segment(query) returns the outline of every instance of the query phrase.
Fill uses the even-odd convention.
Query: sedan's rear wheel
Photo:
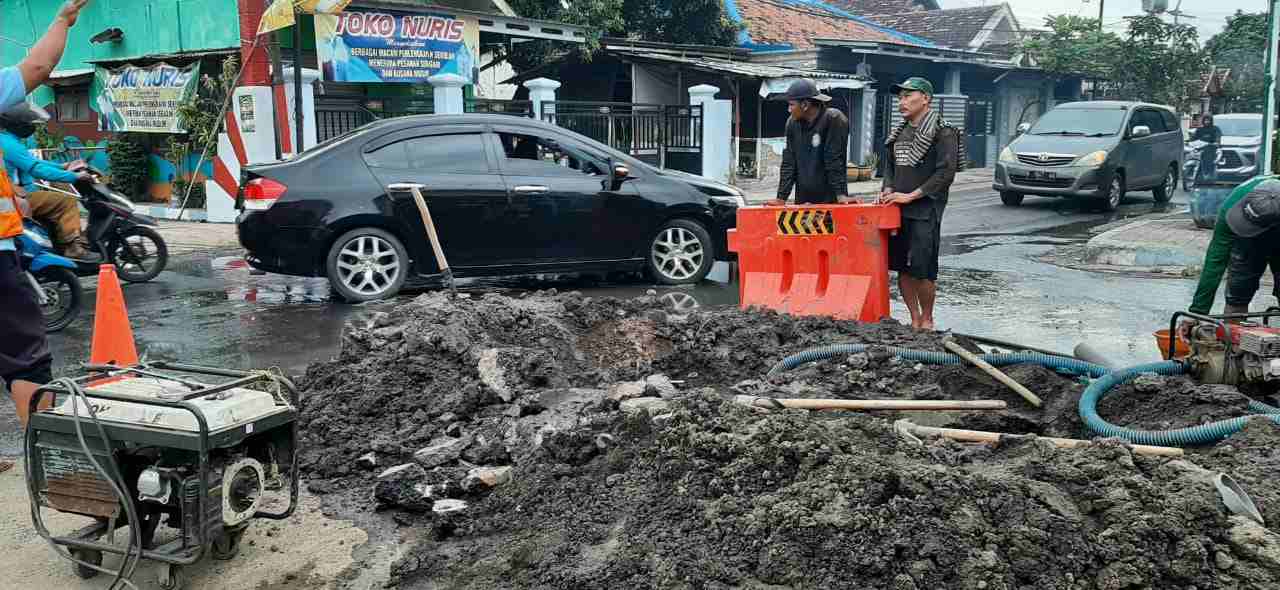
[[[700,223],[686,219],[674,219],[663,225],[652,241],[648,258],[648,268],[653,279],[661,284],[676,285],[697,283],[704,279],[709,272],[714,262],[714,248],[709,233]]]
[[[409,260],[406,250],[397,238],[386,231],[374,228],[359,228],[348,232],[339,237],[332,246],[327,259],[326,272],[334,291],[342,298],[351,302],[361,302],[385,299],[395,296],[403,286],[409,270]]]

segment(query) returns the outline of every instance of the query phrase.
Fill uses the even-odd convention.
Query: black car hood
[[[658,174],[676,179],[689,184],[700,189],[710,189],[711,192],[722,194],[724,196],[741,196],[742,192],[738,189],[730,185],[695,175],[680,171],[668,169],[657,170]],[[704,193],[709,191],[703,190]]]

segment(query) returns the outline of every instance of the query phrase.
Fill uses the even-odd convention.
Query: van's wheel
[[[1022,205],[1025,196],[1020,193],[1005,191],[1000,192],[1000,197],[1003,205],[1011,207],[1017,207]]]
[[[1157,187],[1153,190],[1153,196],[1156,203],[1166,203],[1171,200],[1178,184],[1178,177],[1176,165],[1170,165],[1163,180],[1161,185]]]
[[[1111,212],[1117,210],[1125,195],[1125,180],[1123,174],[1118,171],[1112,174],[1112,178],[1105,195],[1099,201],[1099,207],[1102,211]]]
[[[687,219],[674,219],[665,223],[658,231],[651,242],[647,263],[649,273],[656,282],[668,285],[694,284],[703,280],[710,271],[714,261],[714,247],[709,233],[700,223]]]
[[[404,285],[409,269],[409,258],[404,247],[398,239],[388,232],[375,228],[359,228],[347,232],[338,238],[331,247],[326,262],[326,273],[333,289],[344,300],[355,303],[384,299],[394,297]]]
[[[78,549],[72,550],[71,554],[74,559],[88,563],[97,566],[101,566],[103,561],[103,555],[101,551],[88,549]],[[75,571],[77,576],[82,579],[91,579],[97,576],[101,573],[96,569],[79,564],[75,564]]]

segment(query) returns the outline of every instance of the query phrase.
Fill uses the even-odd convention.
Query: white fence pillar
[[[427,79],[428,83],[432,86],[434,95],[434,113],[439,114],[462,114],[465,110],[463,94],[463,89],[468,83],[467,79],[455,74],[438,74]]]
[[[525,82],[524,86],[530,90],[529,94],[535,119],[541,121],[545,120],[543,104],[556,101],[556,92],[561,86],[560,82],[546,78],[537,78]]]
[[[699,85],[689,89],[691,105],[701,105],[703,130],[702,139],[702,176],[714,180],[728,183],[733,169],[733,146],[732,129],[733,101],[714,99],[719,88],[709,85]]]

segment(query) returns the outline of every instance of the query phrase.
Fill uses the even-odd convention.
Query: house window
[[[89,107],[88,93],[84,91],[65,91],[58,93],[56,107],[58,120],[65,122],[70,121],[93,121],[93,115]]]

